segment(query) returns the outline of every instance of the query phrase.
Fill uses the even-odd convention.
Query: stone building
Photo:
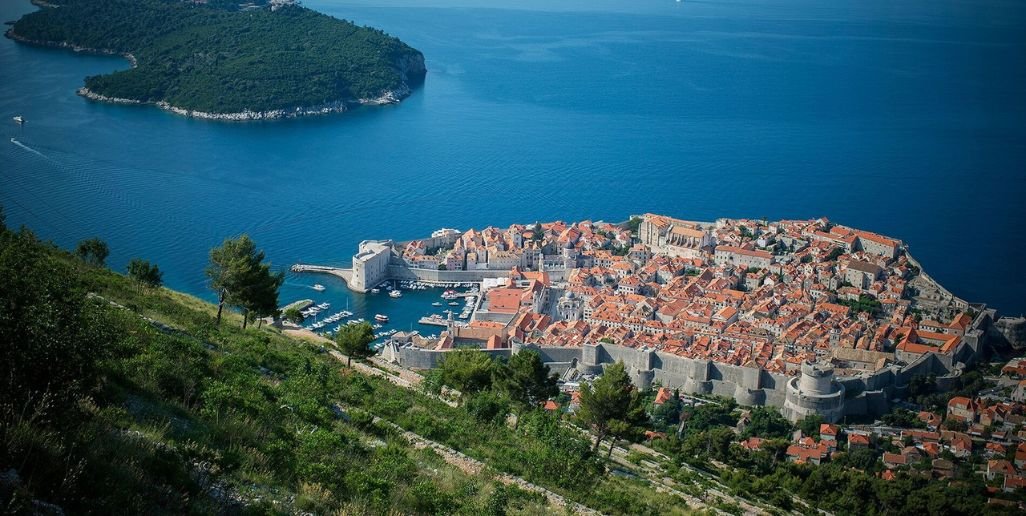
[[[845,272],[845,280],[856,288],[863,290],[868,288],[875,281],[879,278],[883,269],[877,265],[869,262],[853,260],[849,263]]]
[[[349,284],[350,288],[357,291],[366,292],[380,283],[388,279],[389,275],[388,267],[390,262],[392,251],[392,240],[366,240],[359,244],[358,253],[353,256],[352,278]]]
[[[746,249],[738,247],[721,245],[715,248],[714,259],[715,263],[720,266],[730,264],[741,267],[769,268],[773,261],[773,257],[771,253],[764,251]]]

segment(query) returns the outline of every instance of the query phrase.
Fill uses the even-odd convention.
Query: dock
[[[448,320],[445,318],[436,318],[430,317],[424,316],[426,317],[421,317],[418,321],[419,324],[425,325],[440,326],[444,327],[448,326]]]
[[[287,305],[281,308],[281,311],[284,312],[292,308],[299,310],[303,310],[307,308],[315,302],[311,299],[305,299],[301,300],[298,300]]]

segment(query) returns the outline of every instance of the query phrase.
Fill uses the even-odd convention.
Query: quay
[[[290,271],[299,273],[304,272],[322,273],[332,275],[342,279],[349,286],[353,280],[353,273],[351,268],[344,268],[328,266],[304,264],[295,264],[290,267]]]
[[[421,317],[418,321],[419,324],[424,325],[429,325],[445,327],[449,325],[449,321],[445,318],[425,316],[426,317]]]
[[[281,308],[281,311],[284,312],[292,308],[299,310],[303,310],[315,303],[312,299],[304,299],[302,300],[298,300],[287,305]]]

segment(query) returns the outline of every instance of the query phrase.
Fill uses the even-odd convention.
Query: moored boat
[[[387,315],[380,314],[376,314],[374,317],[375,320],[379,322],[384,323],[389,321],[389,319]]]

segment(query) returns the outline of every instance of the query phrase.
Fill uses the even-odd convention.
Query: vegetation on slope
[[[31,232],[0,231],[0,392],[0,503],[7,512],[28,512],[52,503],[69,513],[308,512],[447,514],[532,514],[557,511],[538,495],[496,482],[489,470],[471,477],[447,465],[432,451],[417,451],[386,425],[371,422],[373,414],[484,461],[492,468],[517,475],[609,513],[670,514],[685,509],[680,499],[656,492],[649,484],[608,475],[584,437],[537,408],[526,412],[517,428],[510,428],[501,418],[454,407],[382,380],[357,374],[313,345],[285,337],[272,327],[242,329],[240,315],[225,311],[229,324],[216,325],[216,306],[118,274],[35,239]]]
[[[310,348],[270,332],[213,326],[212,306],[164,289],[155,289],[87,263],[40,242],[30,232],[0,234],[0,332],[3,341],[0,378],[0,505],[4,512],[32,512],[53,503],[69,513],[173,513],[333,511],[380,512],[395,509],[404,513],[539,511],[545,503],[536,495],[489,481],[488,476],[471,478],[444,464],[432,451],[415,451],[387,430],[339,413],[333,404],[352,378],[339,374],[337,364]],[[188,331],[161,330],[140,314]]]
[[[175,107],[211,113],[283,110],[375,98],[390,92],[402,92],[423,79],[423,57],[420,52],[381,31],[339,20],[293,4],[272,11],[268,8],[238,11],[172,0],[62,0],[59,7],[47,7],[23,17],[12,27],[15,37],[40,43],[63,44],[134,55],[137,66],[131,69],[86,79],[86,86],[91,92],[109,97],[151,102],[164,101]]]
[[[740,437],[759,436],[765,438],[758,451],[745,450],[737,443],[738,437],[733,431],[741,411],[733,399],[719,398],[714,403],[685,408],[681,418],[686,421],[682,436],[670,431],[668,438],[655,441],[654,446],[682,465],[687,464],[717,475],[732,492],[768,501],[775,507],[786,510],[803,510],[794,497],[799,497],[813,507],[839,515],[902,514],[961,515],[1018,513],[1016,509],[987,503],[987,485],[981,476],[970,468],[961,469],[951,484],[919,473],[930,471],[930,459],[925,459],[909,472],[898,472],[892,481],[876,476],[886,468],[869,449],[849,449],[840,451],[828,462],[818,465],[792,463],[785,457],[791,431],[799,429],[807,436],[817,436],[821,418],[813,415],[792,426],[774,407],[753,408],[750,422]],[[675,471],[671,468],[667,474],[688,478],[692,475],[683,468]]]

